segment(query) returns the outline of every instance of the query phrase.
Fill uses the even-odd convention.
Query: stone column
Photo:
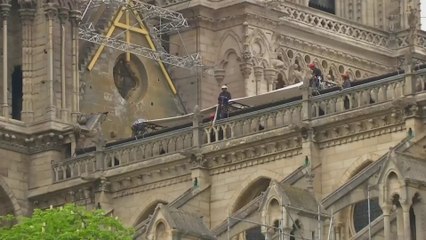
[[[245,90],[245,94],[246,96],[250,95],[250,76],[252,72],[252,64],[247,63],[243,63],[241,64],[240,65],[240,69],[242,73],[244,80]]]
[[[384,225],[384,239],[391,239],[391,231],[390,218],[390,214],[392,207],[390,204],[385,204],[387,205],[381,206],[381,208],[383,213]]]
[[[60,8],[59,11],[59,16],[61,27],[61,64],[60,62],[61,68],[61,119],[66,122],[68,122],[69,110],[68,111],[66,96],[67,96],[66,81],[66,68],[65,70],[66,62],[66,51],[65,53],[66,47],[66,25],[65,25],[68,19],[68,10],[65,8]]]
[[[57,14],[57,9],[54,3],[48,3],[45,7],[45,14],[48,21],[48,37],[47,35],[48,42],[47,47],[48,61],[47,65],[48,71],[47,79],[48,87],[48,94],[49,100],[47,108],[48,119],[56,119],[56,107],[54,101],[54,74],[53,57],[54,59],[53,50],[53,22]]]
[[[72,122],[76,122],[79,115],[79,105],[80,89],[78,61],[79,44],[78,37],[78,32],[80,17],[80,11],[72,10],[70,13],[70,18],[72,30],[72,80],[73,78],[72,85],[73,90],[72,95],[72,104],[71,109],[72,113]]]
[[[0,13],[3,25],[3,79],[3,93],[2,113],[5,118],[9,118],[9,114],[8,93],[8,42],[7,40],[8,36],[7,31],[8,33],[8,24],[7,20],[11,6],[10,4],[6,3],[1,3],[0,6]]]
[[[216,80],[219,87],[222,86],[225,75],[225,70],[223,69],[216,69],[214,70],[214,74],[215,80]]]
[[[263,67],[259,66],[255,66],[254,68],[255,84],[255,95],[259,95],[260,93],[260,87],[263,76]]]
[[[403,213],[403,221],[404,235],[404,239],[411,239],[410,219],[410,210],[411,204],[404,203],[402,204],[401,205]]]
[[[275,88],[275,84],[277,76],[277,71],[275,69],[271,68],[266,68],[268,69],[264,69],[264,77],[267,83],[267,90],[268,92],[274,90]]]
[[[32,98],[32,46],[32,23],[34,19],[35,13],[35,9],[19,9],[22,25],[22,64],[23,86],[22,121],[27,122],[33,121],[34,117]]]

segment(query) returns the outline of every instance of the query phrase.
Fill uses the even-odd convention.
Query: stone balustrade
[[[312,98],[312,117],[314,118],[339,113],[368,106],[374,104],[390,101],[402,97],[404,94],[404,84],[405,80],[403,75],[397,75],[382,80],[360,85],[337,92],[316,96]]]
[[[389,35],[382,31],[376,29],[365,27],[343,19],[336,19],[306,8],[301,8],[285,2],[285,3],[276,3],[276,9],[277,9],[285,14],[281,18],[282,20],[300,24],[324,30],[334,35],[352,38],[353,40],[377,47],[389,48],[390,42]]]
[[[82,176],[87,175],[96,171],[96,159],[94,153],[91,153],[83,155],[64,161],[57,161],[52,163],[53,170],[54,174],[54,178],[55,182]]]
[[[101,151],[97,151],[66,160],[60,160],[52,163],[55,182],[74,178],[98,171],[111,169],[176,153],[181,153],[194,147],[195,134],[201,133],[200,147],[219,142],[246,137],[252,135],[292,125],[299,125],[305,120],[331,116],[387,102],[391,102],[411,93],[404,92],[410,88],[406,86],[407,77],[403,73],[382,79],[361,84],[342,90],[337,89],[331,92],[278,105],[267,107],[253,111],[246,111],[228,118],[219,120],[214,123],[210,122],[202,124],[198,127],[189,127],[161,133],[156,135],[111,146]],[[419,69],[414,75],[415,93],[420,94],[426,93],[426,69]],[[301,89],[301,94],[306,89]]]
[[[277,128],[286,126],[301,121],[302,109],[301,101],[297,101],[268,109],[268,111],[260,110],[260,111],[239,115],[225,120],[221,120],[214,124],[208,123],[203,126],[203,143],[207,144],[218,141],[247,136],[262,131],[271,130]]]
[[[190,127],[179,131],[171,132],[154,136],[153,137],[129,142],[121,145],[116,145],[103,151],[94,152],[64,161],[57,161],[52,163],[54,174],[54,181],[60,181],[70,179],[86,175],[94,172],[98,170],[105,170],[147,160],[160,156],[179,152],[192,147],[192,132]],[[100,154],[100,161],[98,164],[96,154]]]

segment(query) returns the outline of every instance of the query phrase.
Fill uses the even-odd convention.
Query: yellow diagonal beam
[[[160,59],[158,62],[162,72],[164,75],[174,95],[175,94],[177,93],[176,88],[169,74],[162,61]],[[151,49],[155,50],[156,52],[156,48],[149,34],[146,34],[145,37]],[[134,10],[133,12],[140,26],[140,28],[145,29],[146,29],[144,24],[143,23],[142,18],[141,20],[137,12],[137,11]],[[132,5],[131,3],[130,5]]]
[[[87,68],[88,68],[89,71],[91,71],[98,60],[105,46],[104,44],[101,44],[99,48],[97,50],[95,54],[92,58]],[[123,8],[121,8],[117,15],[114,19],[113,22],[115,23],[119,21],[123,15],[124,11],[123,12]],[[108,30],[106,34],[106,37],[111,37],[116,27],[115,28],[115,24],[112,24],[110,28]]]

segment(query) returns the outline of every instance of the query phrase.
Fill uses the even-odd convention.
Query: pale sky
[[[426,31],[426,0],[420,0],[421,4],[421,26],[422,24],[421,29],[425,31]]]

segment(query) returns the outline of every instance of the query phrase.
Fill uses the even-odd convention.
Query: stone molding
[[[319,144],[320,149],[327,148],[348,143],[362,140],[390,133],[402,131],[405,129],[404,121],[402,117],[402,111],[393,111],[393,112],[370,118],[363,119],[334,125],[333,127],[323,128],[316,127],[315,135],[315,139]]]
[[[27,135],[19,134],[8,131],[0,131],[0,147],[9,150],[18,152],[24,154],[32,154],[41,152],[49,150],[62,150],[68,134],[52,131],[47,133],[43,133],[34,135]]]
[[[206,157],[209,169],[210,169],[210,175],[214,175],[219,174],[266,163],[286,158],[290,158],[301,154],[302,143],[300,137],[293,137],[282,141],[272,141],[268,143],[255,145],[254,147],[250,146],[243,149],[240,149],[224,153],[214,156],[208,156]]]
[[[142,192],[149,191],[149,190],[162,188],[173,185],[186,182],[191,182],[192,180],[191,175],[190,173],[180,176],[174,177],[156,182],[150,183],[144,185],[134,186],[130,188],[128,188],[115,192],[112,194],[112,198],[117,198],[124,197],[130,195],[136,194]]]

